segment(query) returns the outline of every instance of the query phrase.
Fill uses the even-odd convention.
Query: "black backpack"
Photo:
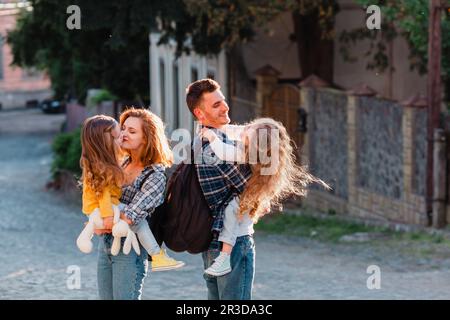
[[[200,253],[207,250],[213,238],[211,228],[214,220],[199,183],[196,168],[194,164],[188,164],[182,163],[177,166],[175,171],[171,176],[167,184],[167,190],[164,203],[156,208],[147,221],[160,247],[163,241],[168,248],[176,252],[181,252],[186,251],[192,254]]]

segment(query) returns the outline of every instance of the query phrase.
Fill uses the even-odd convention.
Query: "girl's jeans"
[[[160,252],[160,247],[155,239],[153,234],[150,229],[146,219],[145,219],[136,225],[131,225],[130,227],[132,231],[136,233],[140,243],[142,247],[146,249],[147,253],[151,255],[151,256],[156,255]]]

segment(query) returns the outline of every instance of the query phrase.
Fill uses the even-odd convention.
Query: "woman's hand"
[[[97,235],[100,235],[112,233],[112,229],[94,229],[94,233]]]
[[[121,213],[120,216],[121,220],[125,220],[123,221],[127,222],[128,225],[131,225],[132,224],[132,220],[128,219],[125,214]]]
[[[207,128],[202,128],[200,132],[200,137],[203,137],[207,139],[211,142],[213,142],[217,137],[217,135],[211,130]]]
[[[102,219],[104,220],[103,221],[104,229],[112,229],[113,225],[113,217],[106,217]]]
[[[103,219],[104,227],[106,228],[102,229],[94,229],[94,233],[97,235],[100,235],[112,233],[113,219],[111,216],[111,225],[109,227],[108,222],[105,222],[105,219],[109,219],[110,217],[108,217]],[[133,224],[132,223],[132,221],[126,217],[122,212],[120,216],[122,220],[123,220],[129,225]]]

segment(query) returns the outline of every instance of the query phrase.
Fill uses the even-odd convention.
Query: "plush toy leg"
[[[89,253],[92,251],[93,245],[91,239],[94,233],[94,223],[90,220],[82,231],[77,239],[76,243],[79,249],[84,253]]]
[[[111,248],[111,254],[115,256],[119,253],[120,249],[120,242],[121,238],[119,237],[114,237],[113,242]]]
[[[129,228],[128,224],[124,221],[120,220],[113,226],[112,230],[112,234],[114,238],[111,250],[112,255],[117,255],[120,250],[120,239],[123,237],[127,236]]]
[[[98,229],[104,228],[102,219],[100,215],[100,211],[97,207],[89,216],[89,220],[87,224],[83,230],[78,237],[76,242],[79,249],[84,253],[91,253],[93,245],[91,240],[94,233],[94,228],[100,228]]]
[[[120,215],[120,210],[118,206],[114,205],[112,205],[113,210],[114,214],[113,222],[115,225],[118,221],[119,223]]]
[[[123,253],[127,255],[128,255],[131,250],[131,238],[129,234],[128,233],[124,243],[123,248]]]
[[[113,242],[111,248],[111,254],[115,256],[119,253],[120,249],[120,243],[121,237],[116,235],[118,234],[114,232],[113,233],[113,238],[114,236]],[[113,220],[114,226],[118,221],[119,223],[120,215],[120,211],[118,207],[114,205],[111,207],[113,207],[114,215]]]
[[[104,229],[103,220],[101,217],[100,211],[97,207],[89,216],[89,219],[94,223],[94,227],[98,229]]]
[[[140,255],[140,251],[139,244],[136,237],[135,233],[130,230],[129,230],[125,241],[124,243],[123,250],[124,254],[129,254],[130,250],[131,252],[131,246],[135,250],[138,255]]]
[[[136,234],[130,230],[129,233],[131,234],[132,242],[132,246],[135,251],[138,254],[136,255],[140,255],[140,250],[139,243],[137,239]]]

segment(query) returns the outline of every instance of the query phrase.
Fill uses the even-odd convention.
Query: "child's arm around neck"
[[[245,125],[232,125],[228,124],[230,125],[225,125],[221,130],[226,134],[228,139],[233,140],[241,140],[241,134],[244,130],[245,129]]]

